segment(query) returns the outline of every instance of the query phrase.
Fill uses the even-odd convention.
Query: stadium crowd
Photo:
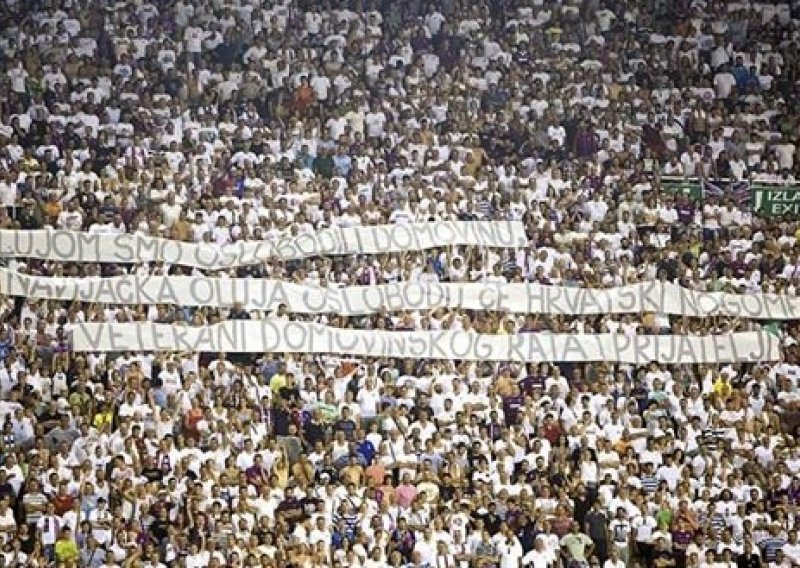
[[[172,306],[115,306],[0,297],[0,566],[352,568],[625,568],[799,567],[800,450],[794,417],[800,412],[800,326],[726,318],[691,319],[655,314],[584,316],[513,315],[450,309],[353,317]],[[528,230],[529,246],[519,250],[481,250],[465,247],[387,255],[277,261],[205,275],[279,279],[312,285],[342,286],[400,282],[522,282],[602,288],[661,279],[699,290],[796,295],[800,279],[800,223],[796,217],[762,217],[730,189],[697,198],[666,190],[663,176],[793,185],[800,174],[800,4],[712,0],[496,0],[384,1],[162,0],[104,3],[85,0],[6,0],[0,14],[0,229],[58,228],[106,234],[129,232],[220,245],[340,227],[446,220],[521,220]],[[208,322],[266,316],[363,329],[474,329],[483,333],[587,332],[720,334],[772,325],[784,344],[779,363],[723,365],[511,364],[365,359],[297,354],[144,353],[80,354],[69,351],[69,327],[78,321]],[[118,265],[4,259],[7,268],[41,276],[200,273],[161,263]]]

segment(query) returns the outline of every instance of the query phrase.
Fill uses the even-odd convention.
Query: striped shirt
[[[711,516],[710,521],[712,532],[715,537],[720,534],[726,526],[726,522],[724,517],[722,514],[716,513]]]
[[[777,552],[779,550],[787,543],[786,539],[779,536],[768,536],[759,542],[759,546],[761,549],[764,560],[768,563],[775,561]]]
[[[493,203],[488,199],[481,199],[477,204],[476,210],[487,217],[491,216],[494,210]]]
[[[652,475],[645,475],[641,477],[641,485],[643,490],[649,494],[654,494],[658,489],[660,481],[656,476]]]
[[[349,534],[354,534],[355,530],[359,523],[359,515],[355,513],[347,513],[343,514],[334,516],[334,524],[338,524],[338,520],[343,520]]]
[[[25,522],[29,525],[35,525],[42,517],[44,513],[40,510],[33,510],[32,507],[39,507],[43,508],[48,502],[47,497],[41,493],[28,493],[23,498],[23,507],[25,511]]]
[[[701,434],[699,442],[705,448],[709,450],[715,450],[725,435],[725,430],[719,429],[706,429]]]
[[[511,258],[505,258],[502,262],[502,271],[504,274],[511,273],[515,272],[518,268],[518,266],[515,259]]]

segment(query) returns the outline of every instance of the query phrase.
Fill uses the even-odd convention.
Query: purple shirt
[[[672,532],[672,540],[678,550],[682,550],[685,551],[688,546],[692,541],[694,537],[694,532],[690,531],[683,531],[677,530]]]
[[[678,215],[679,220],[684,224],[691,224],[694,220],[695,211],[693,206],[690,204],[681,204],[676,207],[676,211]]]

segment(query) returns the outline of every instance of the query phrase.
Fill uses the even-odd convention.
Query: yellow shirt
[[[99,430],[103,425],[107,424],[111,424],[113,420],[113,413],[109,412],[103,412],[95,414],[93,421],[93,426]]]
[[[20,163],[22,171],[31,171],[39,169],[39,162],[35,158],[32,157],[28,158],[23,158]]]
[[[725,396],[730,395],[732,391],[732,387],[726,380],[722,379],[717,379],[713,385],[713,392],[718,395]]]
[[[91,399],[89,394],[85,393],[79,393],[75,392],[70,395],[68,401],[71,406],[76,406],[83,407],[88,405]]]
[[[277,373],[270,379],[270,388],[272,392],[277,394],[282,388],[286,386],[286,376],[282,374]]]
[[[77,560],[79,557],[79,550],[76,541],[59,539],[55,545],[55,556],[58,561],[66,561]]]

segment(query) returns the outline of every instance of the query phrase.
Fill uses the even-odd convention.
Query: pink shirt
[[[403,508],[408,508],[416,497],[418,492],[416,488],[412,485],[399,485],[396,490],[397,501],[399,506]]]

